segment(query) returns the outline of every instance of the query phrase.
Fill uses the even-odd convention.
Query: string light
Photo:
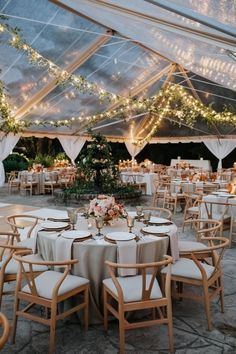
[[[81,130],[92,126],[105,119],[115,119],[127,116],[131,110],[137,113],[149,112],[150,118],[140,131],[134,143],[141,145],[150,140],[157,130],[162,120],[168,116],[174,116],[180,124],[184,121],[192,127],[200,116],[208,122],[217,122],[222,123],[226,122],[231,124],[236,125],[236,116],[233,112],[227,111],[218,113],[211,108],[204,105],[186,92],[183,87],[174,84],[160,90],[158,94],[149,98],[136,99],[134,98],[126,98],[106,91],[95,84],[88,81],[83,77],[70,74],[65,70],[63,70],[51,61],[45,58],[24,41],[19,34],[18,30],[12,28],[7,24],[0,24],[0,32],[8,32],[11,37],[9,44],[18,50],[22,50],[26,52],[30,62],[39,66],[47,69],[49,74],[57,79],[57,84],[69,85],[83,92],[89,92],[99,97],[99,99],[106,99],[120,104],[119,108],[108,110],[102,113],[86,116],[82,115],[68,119],[54,121],[40,120],[31,121],[22,119],[18,121],[12,116],[10,107],[7,101],[3,81],[0,85],[0,110],[2,117],[3,123],[0,127],[1,130],[17,132],[27,128],[32,125],[49,125],[57,127],[64,126],[70,126],[75,121],[79,121],[81,126]],[[73,93],[65,95],[65,98],[75,97],[74,91]]]

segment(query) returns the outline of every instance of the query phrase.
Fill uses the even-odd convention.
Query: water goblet
[[[132,233],[132,229],[134,225],[135,218],[129,215],[127,217],[127,225],[129,229],[129,233]]]
[[[78,209],[76,208],[69,208],[71,209],[67,209],[68,216],[70,220],[70,222],[72,225],[72,230],[75,230],[75,224],[77,223],[78,217]]]
[[[151,216],[151,212],[149,211],[145,211],[143,216],[144,220],[144,223],[147,224],[148,224],[148,223],[150,220]]]
[[[96,217],[95,222],[96,222],[96,226],[98,230],[98,233],[95,235],[98,237],[100,237],[104,235],[100,232],[104,225],[104,221],[103,217]]]
[[[138,217],[138,221],[140,221],[142,215],[143,209],[143,207],[141,206],[137,206],[136,209],[136,213]]]

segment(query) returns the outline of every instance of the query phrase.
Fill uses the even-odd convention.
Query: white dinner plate
[[[57,229],[61,229],[65,228],[69,226],[69,224],[65,222],[54,222],[46,221],[48,222],[43,222],[39,225],[44,229],[50,229],[54,230]]]
[[[144,233],[155,234],[163,234],[168,233],[171,229],[171,227],[169,226],[149,226],[142,228],[142,230]]]
[[[71,239],[77,239],[89,237],[91,236],[91,233],[89,231],[85,230],[67,230],[69,231],[65,231],[60,235],[64,238]]]
[[[106,238],[111,240],[114,241],[126,241],[135,239],[136,235],[132,233],[126,232],[111,232],[106,235]]]
[[[218,197],[227,197],[230,198],[235,196],[229,193],[220,193],[219,192]]]
[[[227,193],[228,191],[229,190],[225,189],[221,188],[223,189],[218,189],[218,192],[223,192]]]
[[[149,223],[154,224],[163,224],[168,223],[168,225],[171,221],[165,218],[155,217],[156,216],[151,216]]]

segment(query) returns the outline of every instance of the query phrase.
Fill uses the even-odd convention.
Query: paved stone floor
[[[232,248],[226,250],[222,264],[223,266],[225,293],[225,314],[220,314],[218,301],[214,301],[211,306],[211,310],[214,327],[211,332],[207,331],[203,305],[199,303],[188,301],[173,301],[174,331],[174,338],[176,354],[231,354],[236,353],[236,244],[233,244]],[[90,325],[88,332],[84,333],[79,321],[74,317],[64,322],[58,323],[56,335],[57,341],[56,353],[64,353],[73,354],[77,353],[86,354],[113,354],[118,353],[119,349],[118,340],[118,326],[116,322],[111,322],[109,328],[108,335],[103,330],[102,325]],[[18,325],[16,344],[7,343],[2,352],[4,354],[22,353],[23,354],[46,353],[48,349],[48,331],[46,327],[32,322],[20,319]],[[167,330],[166,326],[160,326],[134,330],[126,332],[126,353],[131,354],[168,353]],[[37,196],[27,197],[16,195],[7,196],[6,188],[0,188],[0,202],[5,203],[33,205],[31,206],[65,209],[64,205],[55,204],[55,200],[49,196]],[[9,296],[5,296],[3,303],[2,310],[11,322],[12,316],[13,298]],[[182,213],[177,213],[174,220],[179,227],[181,225],[182,217]],[[183,239],[194,237],[187,231],[184,235],[179,231],[180,238]],[[139,201],[139,204],[150,204],[150,199],[146,197]]]

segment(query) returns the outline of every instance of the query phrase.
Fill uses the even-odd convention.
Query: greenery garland
[[[204,105],[189,94],[185,89],[178,85],[170,85],[165,88],[160,90],[157,95],[145,99],[127,98],[112,94],[100,88],[95,84],[88,81],[83,77],[72,75],[58,67],[55,63],[45,58],[34,49],[21,38],[18,28],[13,28],[5,23],[0,23],[0,32],[7,32],[11,37],[8,43],[17,50],[24,51],[27,55],[31,63],[40,67],[45,67],[50,75],[57,79],[58,85],[70,85],[83,92],[87,92],[97,95],[101,100],[106,99],[120,104],[119,108],[90,116],[80,116],[69,119],[53,121],[41,120],[32,121],[23,119],[18,120],[12,115],[5,91],[4,83],[0,81],[0,110],[2,121],[0,127],[1,131],[18,133],[28,128],[33,125],[51,126],[58,127],[71,125],[75,121],[80,121],[80,130],[90,128],[99,122],[105,119],[125,119],[131,110],[137,114],[147,112],[150,114],[150,118],[140,131],[133,144],[142,145],[150,140],[157,130],[161,121],[166,117],[171,117],[175,119],[176,123],[180,125],[183,123],[193,128],[197,120],[202,117],[209,123],[227,123],[236,126],[236,116],[234,111],[225,111],[218,113],[210,107]],[[7,19],[0,16],[3,20]]]

